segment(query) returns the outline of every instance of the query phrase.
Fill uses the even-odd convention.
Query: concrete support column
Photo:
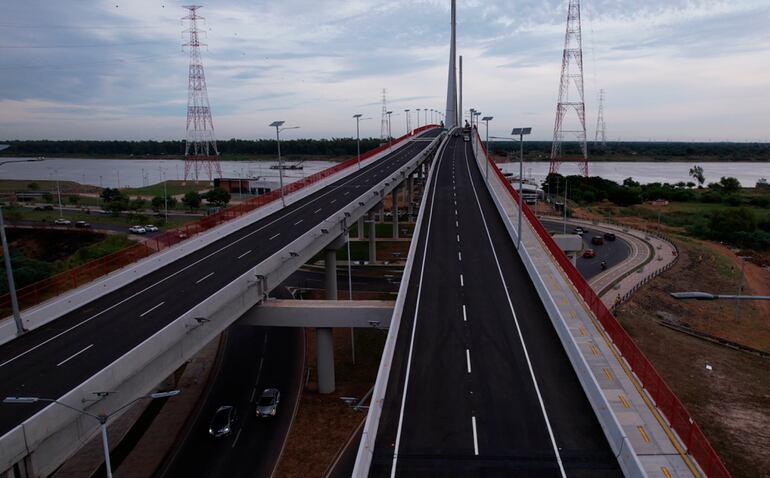
[[[407,179],[407,206],[408,222],[412,222],[413,211],[414,191],[414,176],[410,175]]]
[[[398,220],[398,199],[399,186],[396,186],[392,191],[392,205],[391,209],[392,215],[393,233],[393,238],[396,239],[399,237],[399,233],[398,228],[399,227]]]
[[[377,206],[377,222],[382,223],[384,222],[384,217],[385,213],[384,208],[384,202],[381,201]]]
[[[369,264],[374,264],[377,262],[376,257],[376,223],[374,219],[374,214],[372,214],[371,220],[367,221],[369,228]]]
[[[316,344],[318,387],[321,394],[329,394],[335,391],[334,349],[332,328],[316,328]],[[336,251],[345,244],[345,235],[338,238],[334,241],[324,250],[325,268],[325,278],[326,300],[337,300],[337,262]]]
[[[361,216],[358,220],[357,229],[358,235],[358,239],[363,241],[364,237],[364,216]]]

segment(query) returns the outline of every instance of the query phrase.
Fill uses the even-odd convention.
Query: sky
[[[280,120],[301,128],[283,133],[286,138],[354,137],[353,114],[362,113],[361,136],[380,136],[381,90],[386,87],[394,137],[405,133],[407,107],[415,125],[415,108],[444,110],[449,50],[449,0],[215,0],[200,8],[207,47],[202,49],[209,96],[217,138],[272,138],[271,121]],[[180,139],[185,137],[188,61],[184,32],[185,2],[150,0],[6,0],[0,20],[0,139]],[[604,113],[608,140],[770,141],[770,3],[766,0],[583,0],[582,10],[586,119],[589,140],[595,135],[599,88],[605,89]],[[567,0],[458,0],[458,51],[464,61],[464,110],[472,107],[492,117],[489,135],[504,136],[515,126],[533,126],[533,140],[552,139],[566,24]]]

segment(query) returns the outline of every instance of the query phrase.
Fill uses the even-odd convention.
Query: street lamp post
[[[268,126],[277,128],[276,129],[277,147],[279,167],[279,177],[280,193],[282,204],[285,208],[285,203],[283,183],[283,168],[281,155],[280,142],[280,132],[289,129],[298,129],[299,126],[280,128],[286,121],[275,121]]]
[[[514,128],[511,134],[515,136],[518,134],[520,139],[519,182],[519,205],[518,226],[517,249],[519,249],[521,244],[522,225],[523,203],[523,136],[531,134],[532,128],[528,127],[526,128]]]
[[[421,108],[416,108],[417,112],[417,128],[421,127],[420,126],[420,114]]]
[[[2,403],[17,404],[31,404],[39,402],[43,402],[54,403],[95,419],[100,423],[101,434],[105,461],[106,474],[108,478],[112,478],[112,471],[110,459],[107,426],[107,421],[114,415],[138,401],[144,399],[153,399],[173,397],[179,394],[181,390],[173,390],[164,392],[158,392],[136,398],[128,403],[109,413],[103,414],[94,414],[74,407],[54,399],[35,397],[6,397]]]
[[[493,116],[486,116],[482,119],[486,124],[486,141],[485,148],[487,152],[487,155],[489,155],[489,131],[488,127],[489,121],[493,120]],[[489,178],[489,159],[485,163],[485,173],[487,182]]]
[[[410,131],[410,109],[405,109],[404,112],[405,112],[406,120],[406,134],[409,135]]]
[[[2,209],[0,206],[0,237],[2,244],[7,280],[13,315],[17,333],[17,335],[20,335],[26,331],[23,326],[17,298],[9,248],[5,232],[4,220],[3,219]]]
[[[394,111],[386,111],[388,123],[388,138],[389,148],[392,148],[392,143],[391,124],[391,116],[393,112]]]
[[[357,142],[357,162],[359,170],[361,166],[360,163],[360,155],[361,157],[360,150],[360,129],[359,125],[360,123],[360,119],[362,116],[362,114],[356,114],[352,117],[356,119]]]

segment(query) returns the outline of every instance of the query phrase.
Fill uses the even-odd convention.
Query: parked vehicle
[[[134,225],[128,228],[131,233],[140,234],[145,234],[147,230],[143,227],[139,225]]]
[[[51,211],[54,209],[52,205],[45,205],[41,206],[38,206],[34,207],[34,210],[37,211]]]
[[[147,233],[148,232],[158,232],[159,230],[159,228],[157,226],[150,224],[143,226]]]
[[[583,256],[585,258],[592,258],[596,255],[594,250],[592,249],[586,249],[585,251],[584,249]]]
[[[209,434],[214,437],[217,438],[230,435],[234,424],[237,420],[237,414],[236,409],[232,406],[227,405],[219,407],[212,418],[209,428]]]
[[[604,243],[604,241],[602,237],[597,235],[592,238],[591,243],[594,245],[603,245]]]
[[[55,226],[56,225],[70,225],[71,223],[71,221],[67,219],[63,218],[59,218],[54,221]]]
[[[617,240],[616,239],[616,235],[613,233],[608,232],[604,234],[604,239],[611,241]]]
[[[573,233],[579,235],[583,236],[582,235],[587,232],[582,227],[578,226],[573,229]]]
[[[256,417],[268,417],[276,415],[278,405],[280,400],[280,393],[278,389],[272,388],[268,388],[263,391],[257,404],[256,411]]]
[[[90,228],[91,226],[91,224],[85,221],[81,220],[75,222],[75,227],[78,228]]]

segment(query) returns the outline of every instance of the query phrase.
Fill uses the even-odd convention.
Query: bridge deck
[[[430,144],[426,142],[412,142],[368,166],[267,217],[245,227],[139,279],[0,347],[0,396],[34,396],[58,398],[104,368],[220,289],[290,243],[297,237],[314,228],[360,196],[372,185],[391,174]],[[0,407],[0,437],[46,406],[42,403]],[[422,135],[434,137],[440,133],[435,129]]]
[[[482,180],[469,143],[452,138],[437,163],[424,198],[426,205],[409,282],[369,475],[504,476],[600,476],[621,476],[621,471],[553,327]]]

